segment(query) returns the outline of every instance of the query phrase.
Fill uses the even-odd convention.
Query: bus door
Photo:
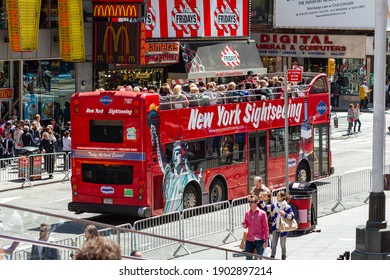
[[[263,182],[267,182],[266,173],[267,154],[266,151],[266,131],[257,131],[257,132],[249,134],[249,150],[248,157],[249,155],[248,168],[248,180],[249,180],[248,184],[249,188],[248,193],[253,186],[253,180],[255,176],[262,176]]]
[[[329,131],[328,124],[314,125],[314,147],[313,151],[314,155],[314,177],[329,175],[330,166],[329,157]]]

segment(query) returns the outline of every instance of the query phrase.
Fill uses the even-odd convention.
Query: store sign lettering
[[[202,113],[199,109],[191,109],[190,117],[188,125],[188,130],[192,130],[217,127],[221,128],[222,127],[236,126],[242,124],[252,124],[254,128],[258,128],[261,122],[265,122],[283,119],[285,118],[284,106],[264,103],[263,102],[261,107],[257,107],[256,103],[250,103],[252,102],[246,104],[244,110],[241,109],[240,104],[236,105],[235,109],[228,109],[224,106],[218,106],[217,113],[211,112]],[[288,118],[294,120],[297,124],[301,120],[301,116],[303,104],[301,103],[289,103],[287,114]]]
[[[365,40],[364,36],[351,36],[329,35],[297,34],[267,34],[259,33],[254,35],[257,47],[260,55],[269,55],[276,56],[280,55],[291,56],[301,56],[328,57],[360,57],[365,56],[359,48],[356,48],[356,45],[361,42],[365,46]]]

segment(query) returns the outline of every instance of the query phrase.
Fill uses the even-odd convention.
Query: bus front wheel
[[[183,195],[183,208],[186,209],[198,206],[200,201],[199,195],[197,190],[195,186],[193,185],[188,185],[185,189]]]
[[[309,182],[310,180],[310,173],[309,169],[307,165],[303,163],[301,163],[298,168],[297,171],[297,181],[300,182]]]

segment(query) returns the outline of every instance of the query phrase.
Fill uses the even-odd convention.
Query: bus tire
[[[227,199],[226,190],[224,183],[219,179],[215,179],[212,184],[210,188],[209,196],[210,200],[210,203],[216,203],[224,201]]]
[[[310,170],[307,164],[305,163],[300,163],[297,170],[296,177],[296,178],[298,182],[310,182],[311,178],[310,177]]]
[[[187,209],[195,207],[200,205],[200,198],[199,193],[197,189],[194,185],[190,184],[186,186],[186,187],[183,194],[183,209]]]

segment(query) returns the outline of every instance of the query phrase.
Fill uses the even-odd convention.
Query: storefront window
[[[252,0],[251,3],[251,21],[255,23],[263,23],[270,24],[272,23],[273,11],[273,0]]]
[[[267,73],[272,73],[277,72],[277,57],[269,56],[264,56],[262,57],[261,58],[261,62],[262,60],[263,67],[267,69]]]
[[[57,7],[58,1],[56,0],[42,0],[41,5],[40,27],[41,28],[48,28],[57,27],[58,25],[58,12]]]
[[[359,95],[359,87],[362,82],[367,80],[366,63],[366,59],[336,59],[336,76],[341,82],[341,95]]]
[[[75,91],[74,63],[68,63],[57,60],[49,60],[47,61],[25,61],[24,66],[24,79],[23,112],[24,118],[32,120],[36,114],[40,114],[43,122],[48,122],[51,118],[55,118],[60,124],[65,123],[70,120],[69,111],[69,101],[71,96]]]
[[[125,69],[109,71],[97,71],[95,88],[103,88],[106,90],[111,90],[115,89],[119,86],[127,85],[144,87],[148,88],[155,87],[159,88],[164,81],[162,80],[164,77],[164,68],[152,68],[150,69]]]

